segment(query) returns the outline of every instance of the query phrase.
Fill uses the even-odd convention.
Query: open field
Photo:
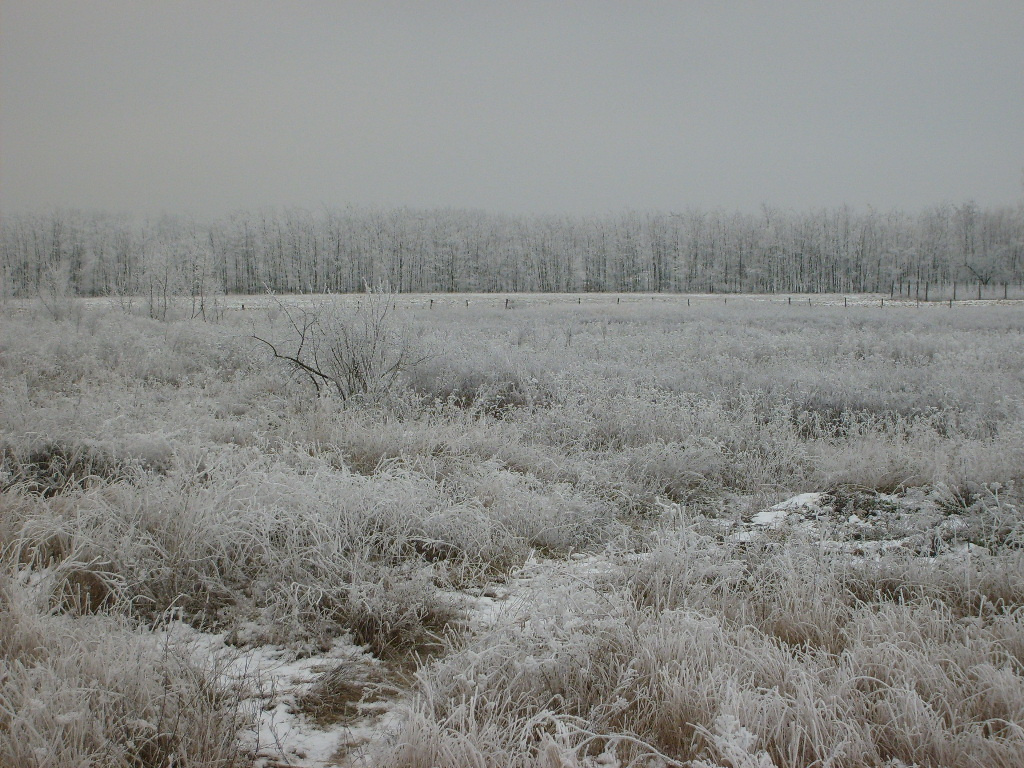
[[[678,307],[703,307],[722,304],[797,306],[851,306],[932,309],[971,306],[1014,306],[1024,302],[1024,291],[1015,285],[1004,300],[1002,290],[987,290],[979,300],[973,293],[962,293],[950,306],[951,294],[925,301],[911,296],[891,296],[887,293],[863,294],[816,293],[804,294],[729,293],[725,294],[701,293],[476,293],[464,292],[453,294],[400,293],[393,296],[396,306],[406,310],[453,308],[527,309],[531,307],[576,305],[596,309],[631,306],[641,309],[650,303]],[[279,302],[300,305],[330,297],[332,301],[347,305],[357,305],[366,298],[361,294],[284,294],[277,296],[266,294],[247,295],[233,294],[217,297],[218,307],[228,313],[262,310]],[[146,303],[144,298],[100,298],[77,298],[76,306],[92,309],[142,309]],[[39,301],[9,299],[7,303],[8,311],[30,313],[39,309]],[[191,315],[189,302],[179,300],[176,314],[182,317]]]
[[[1024,302],[920,303],[886,296],[440,295],[363,296],[223,297],[202,323],[184,303],[163,323],[136,314],[143,301],[77,300],[61,309],[9,300],[0,314],[0,767],[77,766],[681,766],[725,768],[1024,766]]]

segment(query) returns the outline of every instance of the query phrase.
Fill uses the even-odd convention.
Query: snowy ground
[[[219,669],[222,682],[228,686],[241,685],[244,691],[243,710],[255,715],[256,727],[241,734],[243,746],[257,757],[256,765],[265,768],[284,766],[322,767],[356,765],[368,747],[385,738],[396,717],[395,710],[401,699],[399,691],[382,684],[381,663],[346,638],[339,638],[326,652],[310,653],[289,647],[272,645],[238,647],[229,643],[238,638],[228,633],[205,633],[176,621],[165,630],[170,641],[185,644],[200,663]],[[361,693],[326,721],[320,720],[303,705],[303,699],[322,681],[330,679],[344,676],[345,687],[358,686]]]
[[[798,309],[802,307],[949,307],[949,299],[920,301],[912,297],[891,297],[887,294],[760,294],[588,293],[579,294],[535,293],[508,294],[496,293],[460,293],[456,294],[400,294],[395,297],[396,305],[408,309],[422,309],[460,307],[518,310],[529,307],[576,304],[581,306],[598,307],[650,305],[671,306],[742,305],[746,303],[771,304]],[[233,294],[216,298],[217,307],[233,315],[272,310],[279,301],[288,306],[299,306],[326,299],[355,305],[366,297],[362,294],[291,294],[276,296],[266,294],[244,295]],[[142,310],[144,303],[141,297],[134,297],[129,304],[118,298],[97,297],[78,300],[83,307]],[[1021,305],[1024,300],[993,298],[976,299],[969,296],[955,300],[955,306],[992,305]],[[15,300],[10,303],[26,311],[38,302],[34,300]],[[190,300],[187,296],[178,299],[178,311],[187,310]]]
[[[390,676],[382,663],[344,637],[335,641],[331,648],[320,654],[277,645],[238,646],[239,632],[204,633],[180,622],[172,622],[160,640],[185,644],[201,664],[218,669],[225,686],[244,686],[243,709],[255,715],[256,727],[240,735],[243,746],[255,756],[257,768],[323,768],[373,765],[374,755],[393,737],[407,691],[387,681]],[[574,593],[590,590],[596,577],[613,571],[617,567],[610,557],[577,555],[567,560],[530,559],[515,578],[476,594],[458,593],[465,607],[469,631],[477,633],[500,632],[503,626],[527,622],[546,604],[564,606]],[[343,713],[325,723],[303,709],[303,697],[339,673],[356,692]]]
[[[248,647],[238,639],[245,633],[207,634],[177,622],[167,630],[173,641],[187,643],[199,659],[216,664],[229,684],[245,679],[248,693],[245,706],[257,715],[257,728],[240,736],[262,768],[320,768],[373,765],[375,755],[396,733],[408,692],[408,674],[400,682],[382,663],[344,637],[323,653],[266,644]],[[819,541],[826,550],[855,560],[876,559],[895,549],[937,562],[987,552],[971,542],[973,521],[942,509],[941,493],[898,495],[853,492],[841,496],[809,491],[759,511],[746,520],[715,520],[720,540],[745,545],[774,545],[790,536]],[[486,636],[572,606],[574,599],[591,600],[604,580],[622,576],[641,555],[609,552],[558,559],[530,558],[513,579],[477,592],[453,595],[465,605],[467,631]],[[303,706],[304,697],[332,680],[342,681],[349,699],[328,718],[318,718]]]

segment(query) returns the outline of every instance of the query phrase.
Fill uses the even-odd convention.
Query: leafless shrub
[[[430,357],[414,346],[411,332],[399,323],[396,315],[394,294],[385,289],[363,295],[354,309],[324,300],[317,301],[308,307],[287,305],[278,299],[274,299],[286,321],[287,329],[284,338],[272,339],[254,332],[252,336],[270,349],[275,359],[283,361],[292,372],[309,380],[319,397],[330,393],[344,401],[356,398],[378,401],[391,392],[402,375]]]

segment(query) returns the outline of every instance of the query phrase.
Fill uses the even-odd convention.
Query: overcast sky
[[[756,210],[761,203],[798,210],[840,205],[917,210],[936,203],[974,200],[985,206],[1016,204],[1024,195],[1024,1],[794,2],[524,2],[379,2],[0,0],[0,211],[49,209],[56,206],[146,213],[179,212],[216,216],[241,208],[362,205],[481,208],[489,211],[595,213],[636,209],[682,210],[690,207]]]

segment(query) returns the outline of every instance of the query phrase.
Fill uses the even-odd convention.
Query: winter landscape
[[[477,2],[0,0],[0,768],[1021,768],[1024,764],[1024,7],[1018,0],[700,2],[695,0]]]
[[[3,675],[0,702],[4,765],[361,765],[1016,766],[1024,759],[1024,520],[1020,515],[1024,443],[1024,307],[1014,300],[956,304],[822,296],[513,295],[406,295],[378,293],[339,297],[231,297],[217,322],[189,318],[191,300],[178,298],[179,317],[151,320],[110,299],[72,300],[68,317],[55,319],[39,301],[7,301],[0,344],[2,399]]]

